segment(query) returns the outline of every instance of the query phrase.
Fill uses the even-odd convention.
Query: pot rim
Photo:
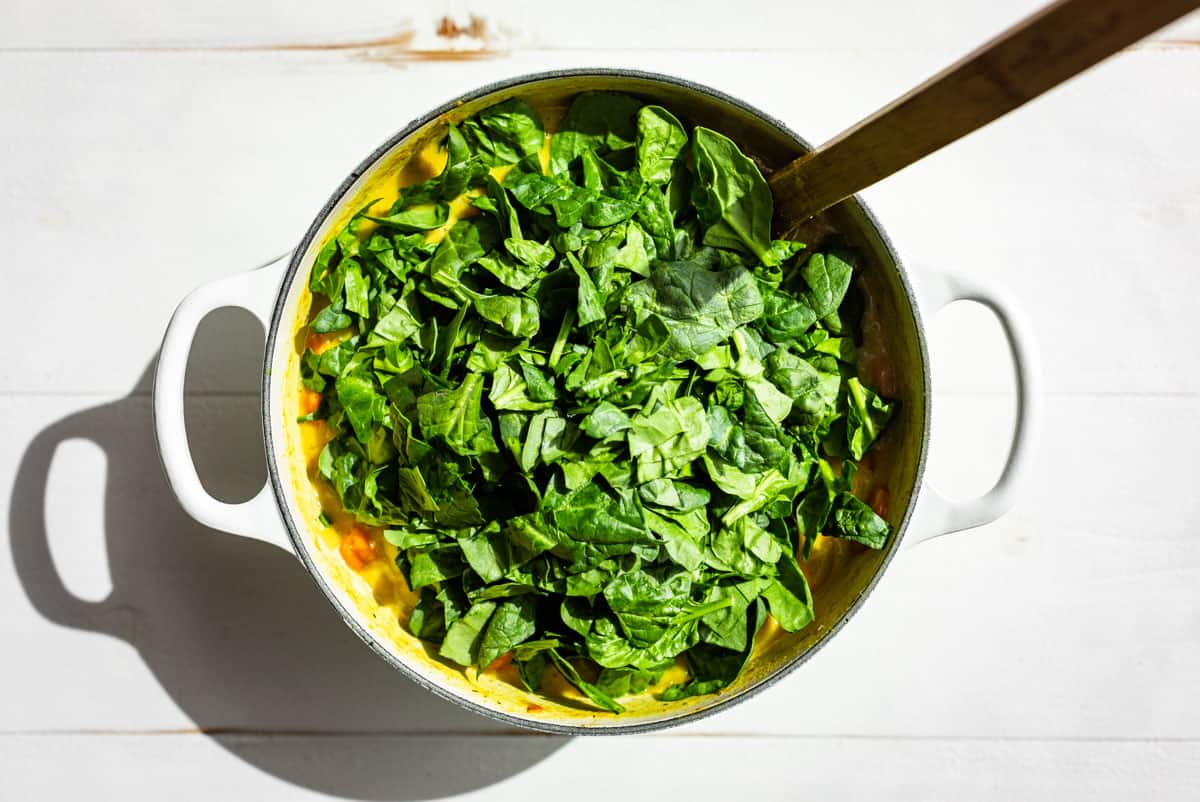
[[[931,401],[930,362],[924,326],[914,288],[893,244],[871,210],[857,194],[843,202],[854,204],[879,238],[893,264],[913,315],[922,370],[923,429],[909,502],[887,553],[861,592],[824,636],[801,654],[756,683],[707,706],[662,719],[598,727],[523,718],[460,695],[420,674],[382,645],[360,621],[358,613],[343,604],[309,554],[306,541],[288,510],[288,496],[276,458],[276,445],[271,418],[272,360],[280,335],[287,298],[308,247],[356,182],[393,148],[430,122],[463,104],[491,94],[542,81],[576,77],[604,77],[631,78],[660,83],[703,94],[740,109],[778,130],[808,151],[813,147],[781,121],[748,103],[709,86],[667,74],[631,69],[601,67],[560,69],[523,74],[477,87],[414,119],[383,142],[354,168],[326,201],[292,253],[275,300],[266,336],[264,369],[260,405],[269,481],[295,555],[348,627],[375,653],[408,679],[442,699],[504,724],[556,735],[614,735],[650,732],[705,718],[760,693],[797,669],[825,646],[860,609],[886,571],[903,542],[920,496],[929,446]]]

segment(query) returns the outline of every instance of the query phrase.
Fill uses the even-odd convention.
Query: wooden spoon
[[[940,73],[811,152],[771,174],[769,182],[775,197],[775,228],[783,231],[992,121],[1200,6],[1200,0],[1059,0],[1021,22]]]

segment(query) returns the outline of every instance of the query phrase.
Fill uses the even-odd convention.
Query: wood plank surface
[[[80,5],[69,0],[10,0],[9,22],[0,31],[0,49],[141,49],[302,47],[375,50],[397,59],[427,59],[455,49],[507,53],[522,50],[558,50],[583,55],[602,50],[753,51],[757,50],[878,51],[945,49],[961,55],[1043,4],[1037,0],[999,0],[989,3],[947,3],[942,0],[913,0],[907,3],[880,3],[869,0],[772,2],[739,9],[719,0],[665,0],[653,3],[612,0],[599,7],[568,7],[555,0],[525,0],[519,4],[497,0],[432,0],[428,1],[360,0],[350,13],[338,3],[289,3],[282,0],[213,0],[202,5],[174,0],[147,5],[136,0],[106,0]],[[1156,46],[1185,46],[1200,37],[1200,20],[1192,18],[1168,28],[1156,37]]]
[[[1195,742],[867,739],[635,737],[562,741],[535,736],[505,739],[473,737],[285,737],[176,735],[147,739],[130,736],[22,736],[8,740],[9,755],[25,769],[6,785],[17,798],[46,798],[61,787],[54,779],[63,755],[72,755],[73,773],[88,780],[88,792],[102,798],[157,798],[169,787],[172,799],[202,802],[216,798],[251,798],[264,801],[328,798],[411,800],[452,797],[472,801],[527,798],[533,794],[556,795],[570,788],[571,798],[586,802],[645,798],[649,794],[676,794],[696,799],[752,798],[772,802],[808,797],[906,802],[932,799],[968,799],[983,802],[1090,802],[1097,799],[1153,799],[1165,802],[1186,802],[1200,793],[1200,745]],[[645,767],[603,773],[603,781],[592,781],[605,767]]]
[[[1200,294],[1200,19],[1190,18],[865,194],[907,262],[1003,280],[1022,300],[1040,338],[1047,394],[1044,434],[1031,480],[1010,516],[980,530],[931,542],[900,556],[868,605],[822,653],[771,691],[719,715],[660,736],[616,739],[550,739],[515,733],[431,697],[385,667],[342,626],[296,562],[283,551],[195,525],[173,501],[161,472],[150,426],[149,380],[162,331],[176,302],[193,286],[264,262],[290,247],[343,175],[390,133],[445,99],[499,77],[585,64],[667,71],[734,93],[820,142],[1036,7],[1036,2],[769,3],[734,14],[720,2],[615,3],[563,13],[561,4],[477,2],[318,4],[215,0],[209,4],[0,0],[0,230],[7,248],[1,293],[7,329],[22,335],[0,361],[0,638],[1,800],[212,798],[519,799],[571,790],[573,798],[763,798],[1050,800],[1195,799],[1200,792],[1200,512],[1193,455],[1200,450],[1200,362],[1192,304]],[[966,303],[931,320],[937,413],[929,478],[950,495],[980,493],[998,473],[1012,420],[1011,373],[995,321]],[[220,311],[204,324],[189,372],[188,429],[204,481],[222,499],[248,498],[264,479],[256,416],[261,329],[244,313]]]

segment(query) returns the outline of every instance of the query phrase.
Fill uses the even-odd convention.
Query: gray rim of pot
[[[374,652],[407,678],[441,698],[501,723],[558,735],[610,735],[649,732],[704,718],[749,698],[779,681],[817,653],[857,612],[885,572],[902,543],[919,497],[928,449],[931,394],[928,352],[924,329],[913,289],[893,244],[870,210],[857,195],[845,201],[856,205],[880,239],[895,268],[913,314],[921,362],[925,429],[921,440],[912,493],[890,550],[858,597],[823,637],[796,658],[751,686],[699,709],[655,721],[596,727],[529,720],[487,706],[456,694],[422,676],[378,643],[357,618],[356,614],[343,605],[307,552],[304,539],[288,512],[287,498],[280,471],[274,459],[275,443],[270,419],[271,357],[277,345],[287,295],[310,243],[355,182],[395,146],[434,119],[480,97],[528,84],[552,79],[589,76],[631,78],[666,84],[709,96],[743,110],[780,131],[809,151],[810,144],[780,121],[749,104],[713,88],[673,76],[638,70],[606,68],[574,68],[526,74],[481,86],[422,115],[388,138],[356,167],[328,199],[293,252],[278,293],[265,344],[265,366],[260,403],[269,479],[296,555],[348,627]]]

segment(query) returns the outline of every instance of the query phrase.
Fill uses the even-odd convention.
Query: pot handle
[[[199,324],[211,312],[222,307],[238,307],[248,310],[260,320],[265,328],[269,326],[272,307],[289,260],[288,253],[257,269],[231,276],[203,285],[186,296],[171,318],[160,350],[154,379],[153,402],[154,425],[160,456],[168,481],[184,510],[197,521],[209,527],[261,540],[292,551],[269,482],[250,500],[240,503],[227,503],[212,497],[204,488],[197,473],[188,442],[184,414],[184,388],[186,365]]]
[[[910,546],[943,535],[980,526],[994,521],[1012,508],[1020,485],[1028,475],[1040,422],[1041,379],[1035,339],[1028,321],[1016,300],[1007,290],[974,276],[954,275],[938,271],[922,271],[919,278],[921,306],[927,318],[949,304],[966,300],[981,303],[994,313],[1003,327],[1014,363],[1017,387],[1016,423],[1008,458],[1000,478],[990,490],[978,498],[961,501],[947,499],[926,482],[922,488],[918,511],[921,523]]]

